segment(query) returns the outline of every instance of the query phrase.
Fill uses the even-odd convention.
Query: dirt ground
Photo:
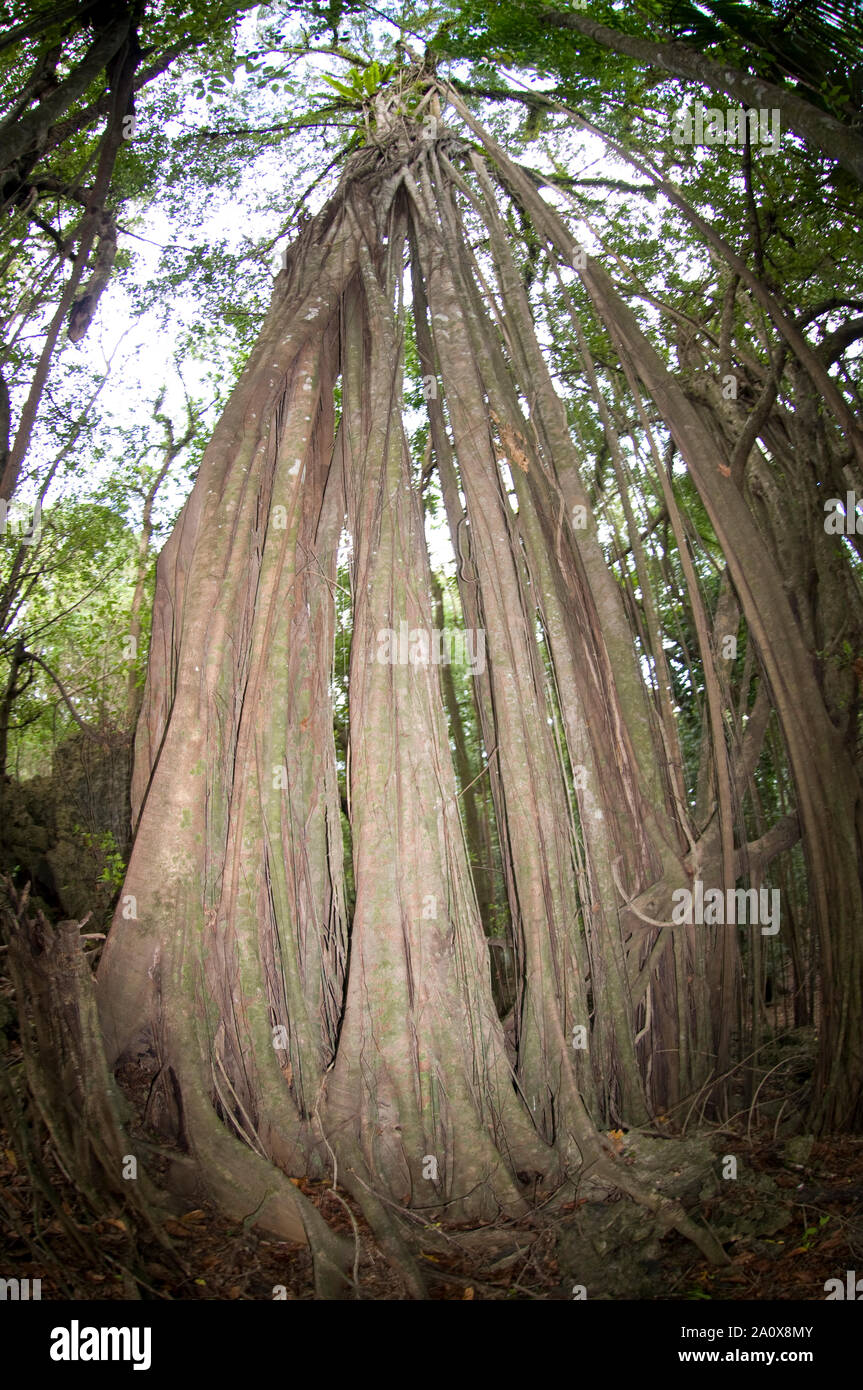
[[[651,1215],[614,1191],[600,1200],[570,1187],[539,1201],[529,1220],[470,1228],[445,1228],[412,1218],[431,1300],[570,1300],[574,1297],[651,1300],[825,1300],[825,1281],[863,1267],[863,1137],[814,1140],[799,1132],[783,1138],[794,1104],[799,1102],[807,1039],[792,1038],[781,1057],[788,1063],[767,1077],[757,1102],[723,1125],[700,1118],[697,1127],[662,1116],[653,1130],[610,1134],[622,1162],[712,1226],[730,1258],[726,1267],[710,1267],[692,1244],[673,1232],[660,1236]],[[171,1245],[167,1249],[118,1210],[99,1220],[61,1172],[47,1131],[40,1136],[41,1162],[23,1161],[8,1126],[0,1131],[0,1277],[41,1278],[42,1299],[313,1300],[312,1264],[306,1248],[276,1240],[221,1217],[203,1202],[179,1204],[164,1228]],[[326,1183],[297,1182],[331,1225],[355,1243],[355,1298],[377,1302],[403,1298],[404,1290],[351,1199]],[[119,1078],[140,1115],[149,1080],[133,1073]],[[20,1048],[13,1039],[0,1057],[7,1074],[20,1067]]]

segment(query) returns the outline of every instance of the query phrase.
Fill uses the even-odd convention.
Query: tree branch
[[[100,743],[104,741],[99,732],[79,715],[75,708],[69,695],[60,679],[56,674],[44,661],[41,657],[31,652],[25,652],[25,659],[38,664],[46,673],[56,685],[65,704],[70,714],[86,736]]]

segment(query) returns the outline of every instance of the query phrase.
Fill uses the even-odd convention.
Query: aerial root
[[[694,1243],[711,1265],[730,1264],[730,1259],[720,1243],[708,1228],[699,1226],[685,1211],[677,1201],[649,1190],[630,1174],[621,1171],[619,1166],[609,1155],[599,1158],[595,1171],[617,1188],[625,1192],[636,1202],[654,1212],[658,1216],[661,1234],[672,1228]]]
[[[340,1154],[340,1167],[345,1187],[358,1203],[377,1243],[394,1271],[402,1280],[411,1296],[419,1300],[427,1300],[429,1296],[425,1279],[396,1218],[372,1189],[369,1181],[370,1175],[357,1149],[347,1154]]]
[[[269,1232],[285,1240],[308,1245],[313,1260],[316,1294],[319,1299],[344,1299],[348,1294],[353,1253],[352,1243],[331,1230],[312,1202],[299,1191],[285,1174],[268,1160],[252,1151],[227,1131],[207,1099],[195,1087],[187,1087],[184,1093],[184,1112],[190,1149],[202,1181],[218,1208],[233,1219]]]

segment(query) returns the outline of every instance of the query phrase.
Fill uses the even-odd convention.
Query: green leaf
[[[350,101],[356,100],[357,94],[356,90],[348,86],[344,83],[330,76],[324,74],[322,79],[326,82],[340,94]]]

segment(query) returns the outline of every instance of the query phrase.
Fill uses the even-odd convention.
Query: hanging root
[[[692,1241],[710,1263],[717,1265],[730,1263],[730,1258],[716,1238],[708,1228],[699,1226],[675,1200],[649,1190],[633,1177],[621,1171],[620,1166],[608,1155],[598,1163],[596,1171],[619,1189],[627,1193],[632,1199],[655,1213],[661,1234],[673,1228]]]
[[[679,1202],[647,1188],[624,1167],[607,1147],[595,1127],[577,1090],[572,1084],[568,1089],[573,1108],[577,1144],[585,1163],[594,1174],[605,1180],[609,1185],[627,1193],[634,1201],[652,1211],[657,1217],[661,1234],[673,1228],[694,1244],[712,1265],[729,1264],[730,1259],[719,1242],[708,1228],[700,1226],[688,1216]]]
[[[184,1087],[184,1114],[190,1146],[201,1179],[219,1209],[234,1219],[267,1231],[285,1240],[308,1244],[313,1259],[316,1296],[325,1300],[346,1298],[350,1285],[349,1273],[353,1256],[352,1244],[331,1230],[315,1207],[291,1182],[281,1170],[249,1149],[227,1131],[205,1097],[193,1085]]]
[[[345,1187],[359,1204],[377,1243],[394,1271],[403,1281],[411,1297],[420,1300],[428,1299],[428,1291],[424,1278],[395,1217],[388,1210],[384,1203],[373,1191],[368,1170],[357,1148],[348,1154],[340,1153],[340,1167]]]

